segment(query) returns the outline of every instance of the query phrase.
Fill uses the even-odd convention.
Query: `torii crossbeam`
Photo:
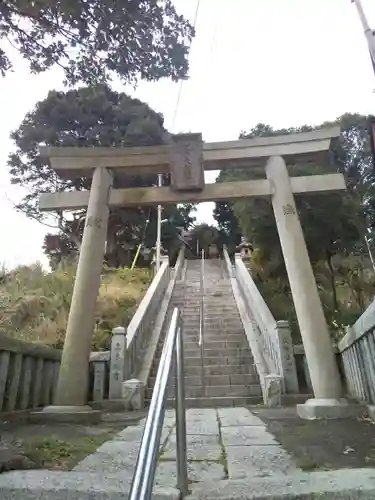
[[[341,395],[341,386],[328,331],[295,204],[293,193],[308,193],[346,189],[342,174],[332,174],[303,177],[289,177],[287,165],[326,162],[332,139],[340,136],[339,126],[312,132],[217,143],[203,143],[201,134],[184,134],[172,137],[168,146],[124,148],[41,148],[41,154],[49,158],[52,168],[63,178],[92,177],[91,191],[45,194],[40,197],[41,210],[72,210],[87,207],[86,220],[63,353],[55,404],[50,411],[69,406],[81,411],[86,402],[88,365],[93,327],[95,306],[99,288],[110,207],[224,200],[253,196],[271,196],[273,208],[311,377],[315,398],[336,401]],[[266,179],[204,185],[204,170],[265,167]],[[113,182],[120,186],[127,175],[157,174],[171,172],[171,187],[112,189]]]
[[[193,175],[200,180],[193,189],[183,190],[171,187],[151,188],[111,189],[108,202],[111,207],[179,203],[188,201],[193,202],[219,201],[252,196],[271,196],[270,183],[266,180],[230,182],[205,185],[200,170],[220,170],[224,169],[264,167],[266,159],[273,156],[282,156],[288,164],[305,164],[326,161],[326,154],[330,147],[331,139],[339,135],[339,127],[311,132],[217,143],[203,143],[202,150],[203,162],[193,164]],[[48,157],[54,170],[63,178],[91,177],[96,168],[108,168],[116,180],[121,182],[127,175],[141,175],[173,172],[170,151],[166,145],[152,147],[100,148],[41,147],[41,154]],[[339,174],[331,174],[291,178],[293,193],[303,193],[345,189],[344,178]],[[87,207],[90,193],[84,192],[63,192],[42,195],[40,199],[40,209],[45,211],[66,209],[71,210]],[[190,134],[181,137],[189,139]]]

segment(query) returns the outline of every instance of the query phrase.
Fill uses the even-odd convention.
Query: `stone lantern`
[[[238,253],[240,253],[242,260],[246,261],[250,261],[251,259],[252,245],[245,240],[246,239],[242,237],[242,241],[241,242],[236,249]]]

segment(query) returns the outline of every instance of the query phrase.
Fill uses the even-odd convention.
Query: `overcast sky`
[[[230,140],[238,138],[239,133],[261,122],[280,127],[314,124],[333,119],[345,112],[375,113],[375,81],[363,32],[354,5],[349,0],[223,0],[201,0],[197,26],[197,35],[192,45],[190,80],[184,83],[175,121],[173,119],[179,85],[167,81],[149,84],[141,83],[135,91],[117,83],[113,86],[118,90],[126,91],[149,104],[156,110],[164,114],[166,127],[174,132],[201,131],[205,141]],[[27,112],[52,89],[62,89],[63,76],[58,68],[37,76],[30,75],[23,60],[16,58],[16,71],[0,81],[1,118],[0,125],[0,215],[0,263],[12,267],[41,260],[45,262],[41,248],[47,228],[15,211],[11,202],[17,202],[24,194],[21,188],[10,185],[6,165],[7,157],[13,146],[9,138],[9,133],[18,126]],[[173,0],[180,12],[193,19],[197,0]],[[201,204],[198,215],[200,221],[212,222],[212,204]],[[362,0],[371,25],[375,28],[375,0]]]

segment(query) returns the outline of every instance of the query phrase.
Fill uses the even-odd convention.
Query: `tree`
[[[60,262],[67,260],[71,261],[75,259],[78,249],[78,245],[73,242],[63,231],[58,234],[47,234],[44,239],[43,248],[44,253],[48,256],[51,269],[55,270]]]
[[[217,249],[221,252],[224,242],[223,233],[213,226],[204,223],[195,226],[191,231],[189,240],[192,249],[204,250],[205,255],[208,256],[210,246],[216,245]]]
[[[192,215],[196,209],[196,208],[193,204],[189,203],[180,206],[170,205],[166,205],[163,209],[162,218],[166,222],[162,224],[161,239],[163,248],[167,251],[171,262],[173,263],[177,257],[182,243],[179,238],[181,231],[190,229],[196,218]],[[157,229],[157,214],[154,208],[150,227],[147,238],[145,240],[145,246],[150,248],[155,246]]]
[[[213,216],[217,223],[219,229],[223,235],[226,244],[228,248],[229,253],[235,252],[236,247],[240,244],[241,240],[242,233],[236,216],[234,213],[231,203],[223,201],[224,202],[217,202],[213,214]]]
[[[46,160],[39,155],[38,149],[40,144],[51,146],[143,146],[163,144],[166,132],[163,126],[163,118],[146,104],[123,93],[118,93],[103,84],[64,92],[51,91],[45,100],[38,103],[33,111],[27,114],[20,126],[11,136],[16,145],[16,151],[10,155],[8,163],[12,182],[27,187],[29,192],[17,207],[29,216],[45,223],[47,216],[39,211],[38,200],[41,193],[57,191],[79,191],[90,187],[91,180],[87,178],[64,180],[59,178]],[[129,259],[129,252],[142,241],[146,220],[152,219],[152,210],[144,207],[112,209],[109,222],[107,252],[113,265],[124,264],[124,260]],[[47,238],[44,247],[46,251],[56,261],[67,255],[71,256],[78,251],[82,235],[85,209],[71,214],[59,213],[55,219],[60,238]],[[116,181],[114,187],[150,186],[156,183],[156,176],[133,176],[120,183]],[[164,184],[169,182],[168,176],[164,177]],[[172,213],[176,208],[171,207]]]
[[[366,118],[358,115],[345,115],[338,120],[342,127],[342,133],[339,141],[335,144],[334,151],[335,162],[317,166],[305,165],[290,168],[291,175],[295,176],[327,173],[339,170],[345,175],[349,191],[341,193],[327,193],[319,195],[310,195],[296,196],[296,201],[311,259],[316,261],[339,252],[348,252],[358,247],[358,243],[363,237],[367,227],[371,225],[370,204],[374,181],[374,171],[369,152],[368,139],[366,139]],[[268,253],[281,252],[270,200],[250,198],[227,205],[234,212],[227,218],[227,223],[231,220],[233,213],[237,217],[244,235],[258,247],[266,248]],[[306,126],[298,128],[274,130],[269,125],[259,124],[247,134],[241,134],[241,138],[247,138],[306,131],[313,128]],[[216,181],[265,178],[264,169],[243,169],[235,171],[222,171]],[[326,123],[321,126],[331,125]]]
[[[0,4],[0,38],[14,48],[29,62],[30,70],[35,73],[43,72],[56,64],[63,68],[67,82],[73,85],[79,82],[90,84],[107,81],[112,72],[126,82],[134,82],[139,78],[152,81],[167,77],[177,80],[186,76],[188,69],[188,50],[194,31],[189,22],[177,13],[171,0],[115,0],[110,2],[106,0],[32,0],[3,0]],[[11,57],[4,44],[0,50],[0,73],[4,75],[13,68]]]
[[[367,116],[345,114],[334,123],[341,125],[341,136],[333,145],[332,161],[317,166],[307,165],[288,167],[292,176],[319,174],[339,171],[344,174],[348,188],[346,192],[295,196],[297,207],[310,257],[315,270],[320,269],[316,276],[319,283],[324,283],[324,289],[329,286],[331,304],[325,309],[328,315],[339,310],[338,282],[344,279],[339,274],[339,267],[335,262],[335,256],[358,256],[362,258],[366,251],[364,237],[371,228],[375,226],[375,198],[374,194],[375,174],[370,147]],[[258,198],[249,198],[228,204],[228,215],[226,223],[230,223],[234,214],[244,235],[257,248],[256,257],[257,265],[264,283],[270,280],[278,281],[279,295],[285,295],[290,293],[273,212],[270,200]],[[242,133],[241,138],[276,135],[312,130],[311,126],[296,128],[276,130],[267,125],[259,124],[248,133]],[[235,171],[221,171],[217,182],[232,180],[265,178],[264,169],[244,169]],[[333,123],[324,123],[319,128]],[[326,276],[322,279],[322,268]]]

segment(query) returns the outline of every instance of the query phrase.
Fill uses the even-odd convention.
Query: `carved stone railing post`
[[[293,348],[291,332],[288,321],[277,321],[276,333],[278,338],[280,357],[280,363],[284,382],[285,390],[288,393],[297,394],[299,391],[299,387],[296,366]]]
[[[122,392],[122,384],[127,375],[126,370],[126,350],[127,348],[126,331],[125,327],[117,327],[112,330],[111,352],[110,359],[110,368],[109,391],[109,399],[120,399]]]

